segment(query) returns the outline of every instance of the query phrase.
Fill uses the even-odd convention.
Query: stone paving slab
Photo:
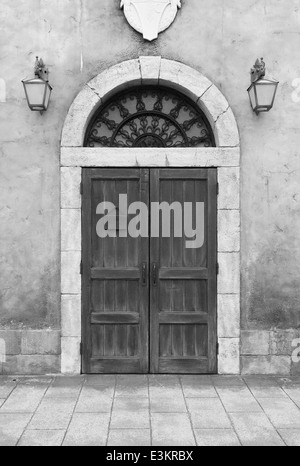
[[[152,431],[152,446],[195,446],[196,443],[189,417],[187,414],[182,413],[153,413],[151,417]]]
[[[57,446],[62,445],[87,446],[196,446],[300,446],[300,378],[220,376],[165,376],[97,375],[72,377],[0,377],[0,446]]]
[[[111,419],[111,429],[150,429],[150,420],[149,401],[147,398],[143,397],[138,398],[134,397],[120,397],[115,399]]]
[[[22,447],[29,446],[27,447],[34,446],[39,446],[37,447],[43,446],[54,447],[61,446],[65,435],[65,430],[26,430],[17,445]]]
[[[164,395],[168,392],[169,393],[175,395],[181,394],[182,390],[181,381],[179,377],[171,376],[149,376],[149,389],[151,394]]]
[[[298,375],[299,376],[294,376],[290,378],[287,377],[283,378],[277,377],[276,380],[279,386],[285,390],[287,388],[298,388],[300,384],[300,376]]]
[[[215,387],[244,387],[246,384],[243,378],[239,376],[227,376],[213,375],[215,376],[211,376],[211,378],[212,382]]]
[[[52,399],[58,398],[76,402],[77,399],[82,389],[82,387],[85,381],[84,377],[65,377],[67,378],[62,377],[58,377],[54,379],[45,396],[47,398],[54,398]]]
[[[43,385],[37,387],[37,386],[20,385],[16,387],[12,393],[1,407],[0,409],[0,413],[34,413],[46,392],[48,386],[43,384]]]
[[[15,384],[16,385],[21,386],[19,385],[34,386],[46,385],[48,386],[53,383],[54,385],[53,377],[47,376],[37,376],[33,377],[33,376],[22,377],[18,376],[17,378],[13,379]]]
[[[104,414],[88,413],[90,414],[75,413],[73,417],[67,432],[63,445],[66,446],[105,446],[107,442],[109,419],[109,414]]]
[[[199,399],[191,398],[187,400],[187,404],[191,417],[193,426],[197,429],[225,429],[231,427],[230,421],[226,412],[220,400],[218,399]]]
[[[86,377],[84,376],[58,376],[54,378],[52,383],[52,387],[63,387],[61,388],[81,387],[86,381]]]
[[[114,390],[109,387],[93,386],[85,386],[82,390],[79,397],[76,408],[75,412],[98,413],[103,413],[110,412],[112,408],[113,400]]]
[[[295,447],[299,447],[300,445],[300,429],[281,429],[280,428],[279,433],[283,439],[287,446]]]
[[[150,429],[150,417],[149,410],[139,410],[135,411],[129,410],[113,410],[111,420],[111,426],[110,424],[111,429]]]
[[[113,410],[116,411],[127,411],[136,412],[145,411],[149,411],[149,399],[143,397],[139,398],[135,397],[119,397],[114,400]]]
[[[18,441],[29,422],[32,414],[26,413],[28,414],[22,413],[14,413],[12,414],[0,414],[0,446],[16,446]]]
[[[126,376],[118,376],[116,382],[115,397],[122,396],[129,396],[148,397],[148,380],[146,376],[124,375]]]
[[[45,398],[42,402],[38,408],[31,421],[28,427],[32,430],[60,430],[67,429],[71,419],[75,406],[76,402],[58,398],[56,399],[47,399]]]
[[[214,386],[213,386],[210,378],[204,378],[190,377],[186,376],[181,379],[182,383],[182,387],[184,396],[190,398],[218,398],[218,395]]]
[[[14,382],[5,381],[1,382],[1,377],[0,380],[0,399],[4,399],[5,400],[11,393],[15,388],[17,384]]]
[[[198,446],[208,447],[219,446],[241,446],[238,437],[233,429],[195,429],[196,440]]]
[[[287,399],[269,399],[261,399],[260,402],[262,407],[272,423],[277,429],[291,428],[295,428],[300,429],[300,410],[291,400]]]
[[[286,398],[287,395],[277,382],[276,378],[254,377],[245,377],[245,381],[248,387],[256,398]]]
[[[246,387],[217,387],[217,392],[223,404],[226,411],[230,413],[239,412],[248,412],[252,413],[257,412],[261,412],[262,410],[259,404],[254,397],[249,391]]]
[[[107,446],[129,446],[127,447],[136,446],[147,446],[151,445],[151,433],[150,429],[120,429],[116,430],[110,430]]]
[[[182,393],[179,393],[176,395],[172,393],[170,396],[165,395],[161,395],[157,393],[154,394],[150,392],[150,408],[152,412],[159,413],[169,413],[167,412],[176,413],[186,413],[187,410],[184,398]]]
[[[100,387],[98,386],[110,388],[114,391],[117,377],[114,375],[87,375],[85,378],[85,386],[87,386]]]
[[[285,393],[300,409],[300,390],[299,388],[291,387],[287,387],[289,388],[285,388]]]
[[[243,446],[283,446],[284,443],[280,436],[268,419],[264,413],[232,413],[230,416],[235,430]]]
[[[59,399],[69,401],[67,400],[76,402],[80,393],[81,389],[81,387],[50,387],[45,395],[45,399]]]

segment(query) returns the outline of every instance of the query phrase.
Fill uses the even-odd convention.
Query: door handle
[[[142,286],[147,286],[147,263],[143,263],[142,266]]]
[[[156,263],[153,263],[152,268],[152,280],[153,286],[157,286],[158,276],[158,268]]]

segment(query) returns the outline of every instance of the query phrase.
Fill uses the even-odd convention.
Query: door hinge
[[[216,347],[217,351],[217,355],[219,355],[219,343],[217,343]]]
[[[80,194],[83,195],[83,184],[81,181],[80,186]]]
[[[217,181],[217,195],[219,195],[219,184]]]
[[[220,271],[219,263],[217,263],[216,266],[217,275],[219,275],[219,269]]]
[[[80,266],[80,275],[83,275],[83,263],[81,259]]]
[[[83,353],[83,345],[81,341],[80,343],[80,353],[81,357]]]

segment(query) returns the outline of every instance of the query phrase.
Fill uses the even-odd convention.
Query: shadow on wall
[[[0,78],[0,103],[5,103],[6,101],[6,83],[4,79]]]
[[[262,254],[258,255],[257,260],[246,267],[242,277],[243,294],[245,297],[245,312],[243,316],[243,327],[245,330],[250,329],[259,329],[268,330],[275,327],[281,329],[300,328],[300,303],[299,270],[300,266],[293,254],[293,250],[287,250],[287,248],[279,248],[276,250],[265,250]]]

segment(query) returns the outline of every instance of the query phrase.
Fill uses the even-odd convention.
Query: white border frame
[[[233,113],[226,99],[216,86],[199,72],[181,63],[155,56],[149,56],[123,62],[104,71],[83,87],[71,106],[63,128],[61,146],[61,295],[62,343],[61,372],[69,374],[79,374],[81,370],[80,344],[81,340],[81,278],[80,273],[81,251],[81,203],[80,186],[83,167],[218,167],[219,194],[218,201],[218,259],[220,272],[218,279],[218,337],[219,345],[218,374],[240,374],[240,142],[237,124]],[[98,107],[113,94],[128,87],[143,84],[163,85],[176,89],[189,97],[200,107],[207,117],[213,130],[216,141],[217,148],[151,149],[91,148],[83,147],[85,132],[90,119]]]

